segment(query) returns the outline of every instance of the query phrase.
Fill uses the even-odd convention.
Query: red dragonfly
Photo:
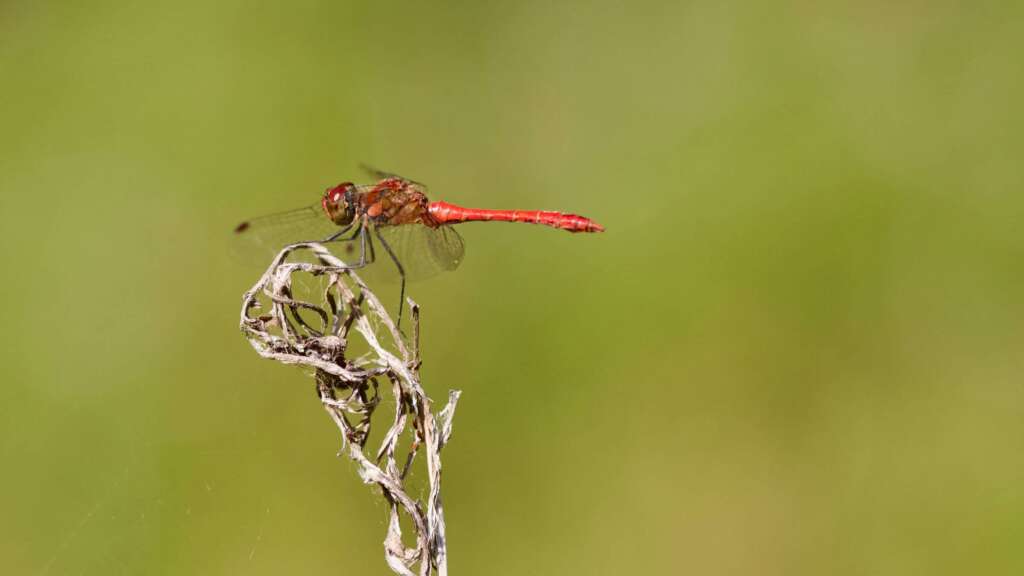
[[[375,240],[379,243],[395,266],[401,278],[399,322],[407,277],[421,278],[443,271],[456,269],[464,254],[463,239],[450,225],[470,221],[498,221],[540,224],[573,232],[602,232],[605,228],[590,219],[577,215],[551,211],[501,210],[466,208],[440,201],[430,202],[423,184],[396,175],[367,168],[378,180],[375,184],[361,185],[345,182],[327,189],[318,204],[242,222],[235,229],[236,235],[250,244],[275,252],[287,244],[306,241],[359,243],[358,261],[349,263],[353,269],[362,268],[376,261]]]

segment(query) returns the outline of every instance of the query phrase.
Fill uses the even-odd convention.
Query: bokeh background
[[[0,411],[0,568],[6,574],[388,574],[383,561],[385,504],[361,485],[304,371],[258,359],[237,330],[239,299],[259,271],[229,258],[230,229],[243,218],[314,202],[326,185],[361,177],[356,163],[369,162],[428,183],[435,197],[466,205],[574,210],[606,225],[605,235],[579,236],[539,227],[481,224],[462,226],[468,253],[460,270],[411,287],[424,309],[424,384],[436,398],[452,387],[465,391],[444,465],[452,574],[1018,574],[1024,571],[1024,251],[1021,153],[1024,149],[1024,4],[1008,2],[339,3],[7,1],[0,5],[0,252],[3,256]]]

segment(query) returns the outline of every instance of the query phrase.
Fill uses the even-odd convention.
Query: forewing
[[[318,204],[302,208],[269,215],[243,222],[236,227],[233,240],[233,251],[236,257],[245,262],[254,261],[265,261],[277,253],[286,245],[306,241],[320,241],[341,230],[325,214]]]
[[[427,186],[421,183],[406,177],[390,172],[384,171],[364,163],[360,163],[360,168],[369,175],[379,180],[390,178],[395,178],[417,185],[425,191]],[[372,189],[372,185],[367,187]]]

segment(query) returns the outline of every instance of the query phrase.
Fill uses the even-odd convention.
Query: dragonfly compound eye
[[[356,190],[354,185],[348,181],[335,186],[327,189],[322,200],[323,209],[331,220],[337,224],[342,225],[347,225],[354,219],[354,210],[353,195]]]

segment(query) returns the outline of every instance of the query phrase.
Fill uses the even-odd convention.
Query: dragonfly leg
[[[367,234],[367,226],[363,225],[359,230],[360,241],[361,249],[360,262],[357,267],[360,268],[364,267],[375,262],[375,254],[372,237]],[[369,248],[369,259],[366,258],[367,252],[367,245]]]
[[[347,264],[346,269],[360,269],[374,262],[375,256],[371,238],[366,234],[365,230],[366,226],[361,223],[353,230],[351,235],[346,238],[338,238],[351,230],[358,223],[354,223],[348,225],[338,232],[321,241],[321,243],[339,242],[337,243],[353,242],[358,236],[360,243],[360,253],[359,262],[355,264]],[[369,259],[367,259],[367,240],[369,243]]]
[[[400,277],[400,299],[398,311],[398,316],[397,327],[400,328],[404,302],[404,296],[406,280],[405,271],[401,263],[392,249],[382,236],[378,228],[373,228],[378,239],[398,269]]]
[[[363,227],[365,239],[369,246],[370,262],[371,263],[375,262],[375,252],[374,247],[373,238],[365,234],[365,226]]]
[[[355,223],[351,223],[343,228],[337,232],[332,234],[328,237],[320,242],[324,243],[333,242],[338,240],[342,236],[350,230],[351,230]],[[345,239],[346,241],[350,241],[354,239],[359,232],[358,228],[349,238]]]

